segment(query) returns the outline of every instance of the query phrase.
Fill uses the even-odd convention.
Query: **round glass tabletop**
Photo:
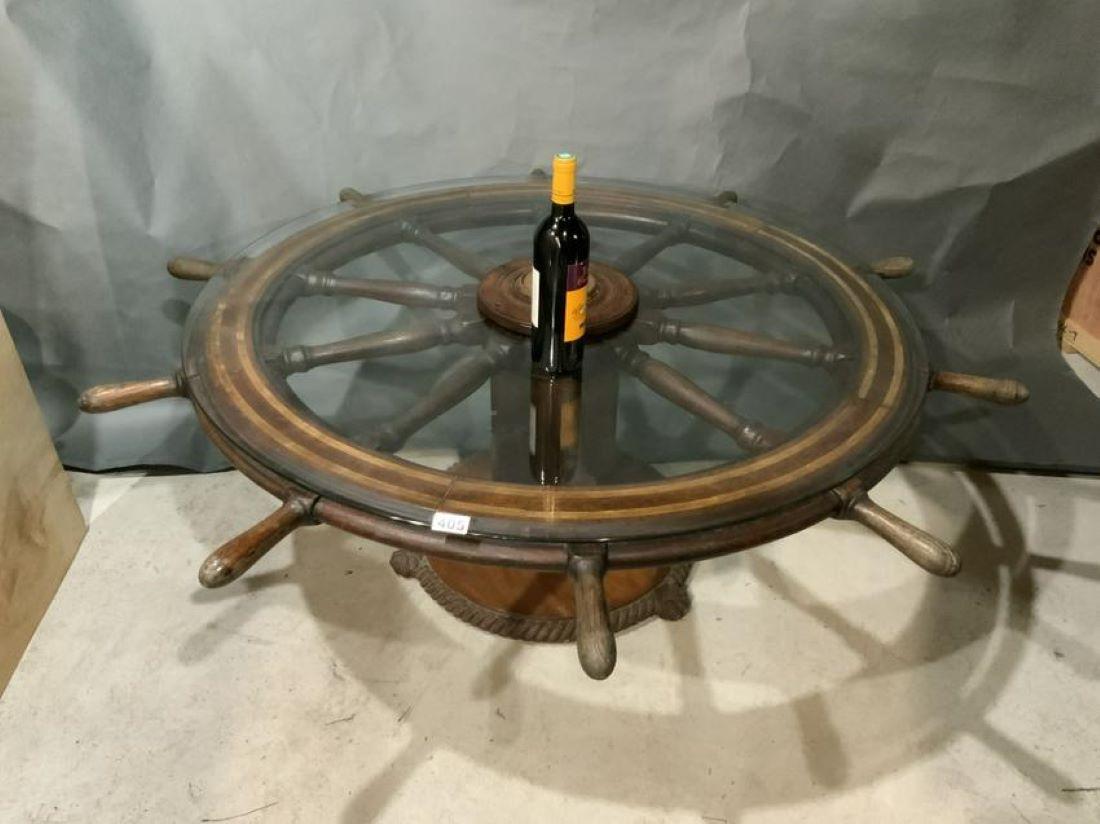
[[[682,532],[738,521],[826,491],[860,473],[882,474],[912,429],[928,375],[921,345],[905,314],[881,287],[813,243],[731,205],[680,192],[600,182],[579,188],[578,211],[592,232],[589,336],[580,375],[550,380],[532,376],[525,317],[533,230],[548,209],[546,180],[422,189],[357,199],[292,223],[246,250],[207,286],[189,322],[184,363],[191,394],[206,424],[240,452],[287,482],[375,514],[427,525],[440,510],[471,517],[471,534],[540,540],[601,540]]]

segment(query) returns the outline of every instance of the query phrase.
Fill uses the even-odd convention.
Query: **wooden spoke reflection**
[[[677,370],[665,363],[646,354],[634,346],[618,346],[615,351],[625,369],[656,393],[728,434],[739,446],[748,451],[758,452],[772,448],[782,440],[781,434],[758,423],[750,421],[738,415]]]
[[[404,328],[365,334],[325,344],[293,346],[273,355],[269,362],[285,375],[303,372],[319,366],[417,352],[452,343],[474,344],[484,339],[485,323],[480,317],[460,317],[428,322]]]
[[[472,278],[480,281],[494,267],[493,263],[481,257],[478,253],[460,246],[440,236],[424,225],[407,222],[402,225],[402,232],[405,239],[410,242],[416,243],[432,251]]]
[[[613,266],[626,275],[630,275],[642,267],[663,250],[680,242],[688,232],[688,226],[684,223],[671,223],[665,229],[625,252],[616,260]]]
[[[716,280],[682,289],[667,288],[642,290],[641,302],[644,306],[654,308],[683,307],[701,305],[739,296],[793,291],[799,276],[792,274],[779,275],[759,273],[748,276],[732,276],[728,279]]]
[[[332,295],[362,297],[411,307],[434,308],[454,308],[465,302],[474,301],[477,287],[461,287],[439,286],[423,283],[383,279],[349,278],[322,272],[310,272],[300,276],[304,284],[304,292],[309,295]]]
[[[454,407],[471,395],[487,381],[507,354],[507,347],[498,347],[477,350],[458,359],[445,370],[426,393],[398,418],[380,427],[363,441],[371,449],[387,452],[397,451],[410,437],[429,423]]]
[[[845,352],[826,346],[798,344],[767,336],[716,325],[683,321],[657,315],[638,318],[635,324],[639,344],[672,343],[696,349],[724,354],[750,356],[786,360],[813,366],[831,366],[851,358]]]

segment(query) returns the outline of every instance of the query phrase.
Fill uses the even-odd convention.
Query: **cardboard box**
[[[87,528],[57,455],[3,317],[0,314],[0,689],[2,693],[73,559]]]
[[[1060,339],[1063,351],[1078,352],[1100,368],[1100,227],[1093,235],[1067,293],[1063,306],[1060,327]]]

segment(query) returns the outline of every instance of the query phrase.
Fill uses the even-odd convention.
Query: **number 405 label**
[[[432,531],[436,531],[454,534],[463,535],[467,534],[470,523],[470,516],[438,511],[433,514],[431,525]]]

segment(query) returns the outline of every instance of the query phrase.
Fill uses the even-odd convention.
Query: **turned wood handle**
[[[338,194],[338,198],[340,202],[345,203],[363,204],[369,200],[368,196],[353,187],[345,187],[340,190]]]
[[[568,570],[573,583],[576,629],[576,642],[579,660],[583,669],[588,676],[597,680],[606,679],[613,671],[616,661],[616,642],[610,627],[610,622],[603,584],[603,576],[606,563],[604,554],[574,554],[570,557]]]
[[[221,267],[220,263],[207,260],[184,256],[174,258],[167,263],[167,270],[172,276],[178,279],[193,281],[206,281],[214,277]]]
[[[967,395],[986,401],[1004,405],[1014,405],[1022,403],[1029,398],[1029,389],[1021,382],[1014,379],[999,379],[953,372],[933,372],[930,377],[929,389]]]
[[[907,256],[895,256],[878,260],[871,264],[871,268],[872,272],[880,277],[888,279],[899,278],[910,275],[913,271],[914,267],[914,263],[913,259]]]
[[[180,376],[162,378],[102,385],[87,389],[80,396],[78,402],[80,409],[89,413],[103,413],[163,398],[186,396],[185,384]]]
[[[859,491],[847,503],[841,516],[859,522],[883,538],[923,569],[938,576],[951,577],[958,573],[961,563],[958,556],[950,546],[871,501],[865,492]]]
[[[237,579],[287,535],[310,520],[312,500],[292,495],[278,509],[250,528],[222,545],[205,560],[199,571],[199,581],[203,587],[214,588],[223,586]]]

